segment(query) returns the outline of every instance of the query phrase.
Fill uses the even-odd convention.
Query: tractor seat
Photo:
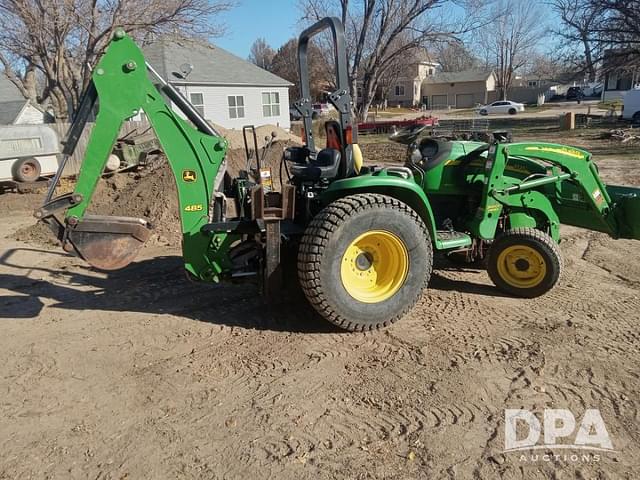
[[[290,166],[292,175],[303,180],[315,181],[321,179],[328,179],[335,178],[338,174],[340,165],[341,157],[340,151],[330,148],[326,148],[319,151],[315,158],[304,164],[296,163]]]

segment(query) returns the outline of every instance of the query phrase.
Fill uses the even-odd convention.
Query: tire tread
[[[301,287],[310,304],[328,321],[343,329],[350,331],[368,331],[388,327],[404,316],[413,308],[419,297],[417,294],[413,302],[404,306],[402,310],[393,317],[383,322],[365,325],[342,317],[333,308],[322,287],[320,279],[320,265],[324,251],[332,235],[347,219],[363,209],[388,208],[408,216],[417,224],[424,233],[431,248],[430,237],[422,218],[412,208],[395,198],[380,194],[365,193],[351,195],[337,200],[331,203],[315,216],[306,229],[301,241],[298,257],[298,274]],[[420,293],[426,288],[430,279],[426,276],[421,286]]]
[[[497,272],[497,268],[493,268],[495,264],[494,260],[495,250],[492,251],[493,247],[508,238],[517,237],[532,240],[541,244],[550,250],[552,262],[554,262],[553,269],[558,272],[553,282],[554,287],[562,277],[564,267],[560,247],[551,236],[539,229],[528,227],[520,227],[509,230],[505,232],[497,238],[489,252],[488,265],[487,271],[491,279],[496,286],[500,286],[501,280]],[[511,291],[507,293],[515,293]],[[532,297],[540,295],[533,295]]]

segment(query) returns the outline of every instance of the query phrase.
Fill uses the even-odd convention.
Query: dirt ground
[[[640,479],[640,242],[613,240],[601,234],[570,228],[563,229],[564,275],[560,285],[547,296],[532,300],[513,299],[496,292],[485,272],[439,263],[428,292],[409,316],[385,331],[362,334],[341,333],[316,317],[305,303],[296,299],[280,307],[265,308],[250,286],[211,286],[188,283],[182,271],[179,250],[159,244],[144,249],[139,260],[124,270],[107,274],[94,271],[56,247],[14,240],[14,232],[31,224],[30,209],[37,205],[38,195],[0,195],[0,372],[0,479],[42,478],[53,479],[267,478],[514,479]],[[600,409],[615,451],[572,458],[573,451],[555,449],[549,461],[504,452],[504,409],[528,409],[538,413],[545,408],[570,409],[579,421],[587,408]],[[640,154],[614,158],[603,153],[600,170],[607,182],[640,186]]]

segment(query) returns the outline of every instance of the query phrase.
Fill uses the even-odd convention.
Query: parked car
[[[483,106],[478,109],[478,113],[481,115],[498,114],[509,114],[514,115],[519,112],[525,112],[524,104],[511,101],[497,101],[487,105]]]
[[[640,89],[633,89],[626,92],[623,102],[623,111],[622,115],[623,119],[631,120],[635,123],[640,123]]]
[[[54,175],[58,168],[58,155],[60,151],[60,145],[56,131],[45,125],[12,125],[0,127],[0,181],[33,182],[42,177]]]
[[[565,96],[566,100],[577,100],[582,99],[585,95],[581,87],[575,86],[571,87],[569,87]]]
[[[330,111],[334,109],[334,108],[331,104],[325,103],[314,103],[312,107],[313,109],[314,118],[317,118],[317,116],[323,116],[328,115]]]

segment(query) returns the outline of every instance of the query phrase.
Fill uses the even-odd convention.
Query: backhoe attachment
[[[212,235],[201,231],[202,227],[213,220],[214,193],[224,174],[224,160],[227,146],[226,142],[176,89],[161,78],[145,60],[139,48],[122,30],[118,30],[100,61],[93,70],[92,79],[82,98],[64,142],[63,158],[44,203],[35,215],[52,229],[66,251],[75,253],[97,269],[110,270],[122,268],[131,262],[150,235],[150,226],[146,220],[140,218],[91,215],[85,213],[124,122],[143,111],[151,124],[166,155],[177,183],[183,236],[183,254],[186,268],[194,277],[204,280],[215,280],[225,268],[227,248],[232,237],[224,233]],[[53,199],[54,192],[69,156],[73,154],[83,130],[96,108],[98,109],[74,192]],[[162,94],[150,80],[148,71],[159,81]],[[170,107],[165,97],[186,117],[186,121]]]

